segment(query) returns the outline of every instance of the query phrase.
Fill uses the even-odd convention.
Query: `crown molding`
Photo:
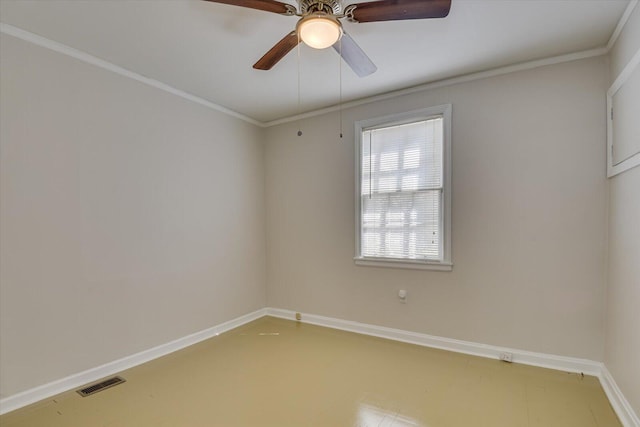
[[[223,113],[227,115],[244,121],[254,125],[262,127],[263,123],[244,115],[212,102],[159,81],[142,75],[82,51],[33,33],[5,23],[0,23],[0,33],[5,34],[73,58],[134,80],[196,103],[213,110]]]
[[[610,51],[617,40],[625,25],[634,9],[638,5],[639,0],[631,0],[620,19],[606,46],[607,52]]]
[[[160,81],[152,79],[99,58],[82,51],[5,23],[0,23],[0,32],[77,59],[151,86],[262,128],[266,128],[326,114],[375,102],[433,89],[502,75],[552,65],[608,54],[620,35],[629,17],[640,0],[631,0],[620,19],[606,46],[506,66],[453,77],[359,99],[299,114],[265,122],[257,120],[197,96],[181,90]]]
[[[271,121],[264,123],[264,127],[269,127],[325,114],[379,101],[385,100],[427,90],[468,82],[541,67],[579,60],[603,55],[608,53],[607,47],[601,47],[593,49],[556,56],[502,67],[445,79],[416,86],[372,96],[320,109],[297,115]]]

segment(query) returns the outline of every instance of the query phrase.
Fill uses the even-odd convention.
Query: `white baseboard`
[[[302,321],[311,324],[429,347],[494,359],[499,359],[499,353],[507,352],[513,354],[513,362],[570,372],[593,375],[598,377],[609,400],[624,427],[640,427],[640,421],[607,369],[601,362],[534,352],[453,339],[316,315],[302,313]],[[0,415],[117,373],[187,347],[265,316],[270,316],[292,320],[296,319],[294,311],[274,308],[264,308],[232,320],[124,358],[37,387],[0,400]]]
[[[614,410],[618,416],[624,427],[640,427],[640,421],[632,408],[618,387],[615,381],[603,363],[585,359],[575,358],[489,345],[441,337],[362,323],[310,314],[302,313],[302,321],[306,323],[384,338],[429,347],[467,354],[495,359],[499,359],[499,353],[507,352],[513,354],[513,362],[564,371],[597,376]],[[286,319],[295,320],[296,312],[289,310],[270,308],[265,308],[266,315]]]
[[[599,377],[601,371],[602,363],[585,359],[567,357],[496,346],[435,336],[379,326],[303,313],[302,322],[373,336],[424,346],[488,358],[499,359],[500,353],[507,352],[513,354],[513,362],[576,373],[582,373]],[[290,319],[295,319],[295,311],[267,308],[266,314],[275,317]]]
[[[155,347],[102,365],[7,397],[0,400],[0,415],[50,397],[98,380],[179,350],[240,326],[267,315],[265,309],[261,309],[212,327]]]
[[[599,377],[602,386],[611,404],[624,427],[640,427],[640,420],[629,403],[626,399],[617,385],[613,377],[604,364]]]

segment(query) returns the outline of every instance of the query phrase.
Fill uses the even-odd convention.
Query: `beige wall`
[[[640,225],[640,167],[635,167],[611,178],[609,182],[609,261],[607,291],[606,341],[604,359],[605,364],[623,393],[638,415],[640,412]],[[612,83],[634,54],[640,49],[640,6],[636,6],[611,52],[611,81]]]
[[[1,41],[1,189],[0,372],[2,397],[153,347],[263,307],[266,303],[263,160],[262,131],[254,126],[142,84],[2,34]]]
[[[416,93],[344,110],[344,139],[338,138],[339,116],[330,114],[302,121],[303,137],[296,136],[298,124],[279,125],[266,131],[145,85],[15,39],[2,34],[0,173],[0,372],[2,397],[144,350],[268,305],[483,343],[604,361],[638,412],[640,397],[637,361],[640,356],[637,312],[640,246],[635,219],[639,216],[640,167],[605,181],[605,117],[604,94],[610,82],[606,58],[600,57],[530,70]],[[453,104],[453,273],[361,267],[353,265],[354,215],[353,121],[447,103]],[[612,76],[624,65],[633,36],[626,28],[612,53]],[[605,352],[604,292],[607,222],[607,184],[609,188],[609,258]],[[408,289],[408,305],[397,302],[397,290]],[[627,27],[638,29],[638,7]]]
[[[302,121],[303,137],[296,136],[297,122],[267,129],[266,167],[268,305],[464,340],[602,361],[604,337],[604,296],[606,229],[605,124],[604,94],[608,85],[607,58],[598,57],[434,89],[344,110],[345,138],[338,139],[338,114],[330,114]],[[453,104],[453,273],[354,266],[354,250],[354,147],[353,121],[443,104]],[[400,304],[396,296],[399,289],[408,289],[408,304]]]

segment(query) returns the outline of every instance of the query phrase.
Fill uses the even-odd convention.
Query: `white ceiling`
[[[0,0],[0,18],[2,22],[64,44],[199,97],[262,122],[266,122],[337,104],[339,100],[340,57],[331,49],[317,51],[302,45],[300,52],[300,106],[298,106],[298,56],[295,49],[270,71],[255,71],[251,65],[296,25],[296,18],[238,7],[195,0]],[[357,24],[345,22],[344,27],[379,68],[372,76],[358,78],[345,64],[342,69],[343,100],[348,101],[462,75],[518,63],[602,47],[606,45],[630,0],[453,0],[448,18],[437,19]]]

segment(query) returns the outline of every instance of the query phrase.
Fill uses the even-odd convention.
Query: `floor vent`
[[[94,394],[98,392],[125,382],[126,380],[118,376],[116,376],[105,380],[87,387],[77,390],[77,393],[84,397]]]

